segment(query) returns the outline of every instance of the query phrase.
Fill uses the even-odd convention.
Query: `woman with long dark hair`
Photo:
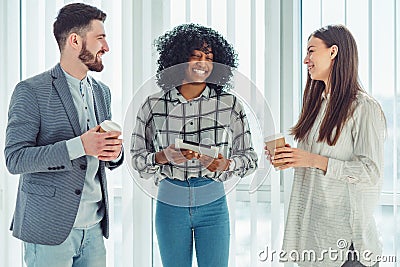
[[[375,266],[378,258],[382,251],[373,215],[374,210],[377,206],[382,184],[383,158],[383,146],[386,124],[383,112],[379,104],[363,90],[358,80],[358,55],[356,43],[352,35],[346,27],[341,25],[331,25],[314,31],[308,39],[307,52],[304,62],[309,72],[303,99],[302,110],[298,121],[291,131],[298,144],[298,148],[293,148],[289,145],[275,150],[275,156],[271,158],[273,164],[284,163],[279,169],[295,168],[294,180],[284,235],[283,250],[287,252],[297,250],[299,257],[289,257],[301,266]],[[315,260],[304,258],[304,251],[315,253]]]

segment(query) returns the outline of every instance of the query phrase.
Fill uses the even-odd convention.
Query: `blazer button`
[[[86,165],[80,165],[80,169],[82,170],[86,170]]]
[[[76,195],[80,195],[81,194],[81,190],[77,189],[76,188],[75,193]]]
[[[65,169],[65,166],[61,166],[61,169]]]

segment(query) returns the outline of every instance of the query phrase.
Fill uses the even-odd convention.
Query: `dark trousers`
[[[359,262],[357,257],[356,253],[353,253],[349,252],[348,256],[348,260],[341,266],[344,267],[366,267],[366,266]],[[352,243],[348,251],[354,251],[354,248]],[[373,267],[378,267],[379,265],[379,263],[377,263],[372,266]]]

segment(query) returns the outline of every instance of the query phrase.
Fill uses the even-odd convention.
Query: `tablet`
[[[217,158],[218,158],[218,154],[219,150],[218,147],[209,145],[202,144],[190,141],[183,140],[176,137],[175,142],[175,148],[180,149],[188,149],[197,152],[197,153],[206,155],[210,157]]]

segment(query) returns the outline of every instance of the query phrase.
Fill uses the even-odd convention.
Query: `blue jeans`
[[[87,229],[73,229],[65,241],[59,245],[54,246],[35,244],[24,242],[25,256],[24,256],[27,267],[106,267],[106,252],[103,237],[102,230],[99,223],[92,227]]]
[[[230,233],[229,216],[223,184],[204,178],[193,178],[186,181],[181,181],[169,179],[162,180],[159,186],[159,196],[156,206],[156,232],[158,240],[162,262],[164,267],[188,267],[192,266],[193,249],[193,241],[195,245],[198,267],[228,267]],[[181,192],[177,194],[170,194],[171,188],[180,188]],[[183,204],[181,205],[172,205],[171,202]]]

